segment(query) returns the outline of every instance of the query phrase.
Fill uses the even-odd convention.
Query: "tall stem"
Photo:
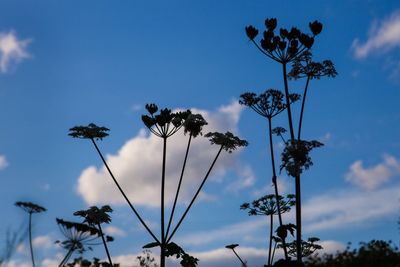
[[[63,259],[60,263],[58,267],[63,267],[66,262],[68,262],[69,259],[75,249],[75,248],[74,244],[68,251],[64,258]]]
[[[178,223],[175,227],[171,234],[167,239],[167,243],[169,243],[179,227],[190,209],[197,197],[205,183],[219,156],[223,148],[223,146],[221,146],[211,165],[198,189],[192,199],[190,203],[186,209]]]
[[[156,242],[160,243],[160,242],[156,236],[154,234],[149,228],[140,215],[136,210],[128,198],[119,184],[113,174],[97,145],[93,138],[91,140],[102,161],[109,173],[114,182],[122,195],[127,202],[130,207],[136,216],[148,232],[153,238]]]
[[[168,236],[170,228],[173,218],[177,202],[181,186],[185,169],[189,151],[192,137],[192,134],[190,134],[187,146],[183,164],[180,177],[178,184],[172,209],[169,220],[166,233],[165,236]]]
[[[242,264],[243,267],[247,267],[246,263],[242,260],[240,256],[238,255],[234,249],[232,249],[234,253]]]
[[[29,212],[29,236],[30,250],[32,263],[33,267],[35,267],[34,255],[33,253],[32,236],[32,212]]]
[[[295,182],[296,214],[296,242],[297,260],[298,264],[302,262],[301,254],[301,234],[302,230],[301,215],[301,202],[300,181],[300,177],[298,174],[295,178]],[[286,67],[286,62],[282,62],[283,70],[283,77],[284,81],[285,93],[287,109],[288,119],[290,131],[291,140],[295,140],[294,130],[293,126],[292,117],[291,107],[289,93],[287,74]]]
[[[275,161],[273,145],[272,132],[272,118],[268,116],[268,123],[269,129],[268,127],[269,133],[269,139],[270,147],[271,161],[273,174],[272,183],[273,181],[275,195],[277,208],[278,214],[278,218],[280,227],[282,227],[283,223],[282,219],[280,203],[279,199],[279,195],[277,182],[277,178],[275,165]],[[288,255],[287,251],[285,238],[283,238],[282,241],[285,259],[288,260]]]
[[[166,153],[167,137],[163,137],[163,154],[162,167],[161,188],[161,242],[160,251],[161,249],[160,258],[160,267],[164,267],[165,265],[165,244],[166,239],[165,232],[165,217],[164,219],[165,211],[165,206],[164,208],[165,202],[165,190],[166,160]]]
[[[306,84],[304,90],[302,101],[300,116],[299,120],[298,135],[297,139],[300,140],[302,125],[303,118],[304,112],[305,104],[308,88],[309,83],[310,79],[310,76],[307,76],[307,79]]]
[[[272,261],[271,257],[272,247],[273,227],[273,214],[268,215],[270,216],[270,237],[269,242],[268,259],[268,267],[272,266]]]
[[[113,264],[111,258],[106,241],[104,237],[104,236],[100,223],[98,223],[98,226],[102,240],[107,256],[109,261],[110,267],[113,267]]]

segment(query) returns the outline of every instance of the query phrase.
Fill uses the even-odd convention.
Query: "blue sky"
[[[111,166],[148,222],[159,231],[159,208],[155,198],[159,176],[161,143],[145,131],[140,118],[146,103],[155,102],[161,107],[192,108],[206,115],[210,123],[210,129],[231,130],[249,141],[249,147],[222,158],[205,188],[201,199],[193,208],[174,240],[200,259],[200,266],[232,266],[237,263],[234,256],[223,247],[231,243],[240,243],[239,253],[253,266],[261,266],[265,260],[267,228],[263,218],[250,217],[239,209],[240,204],[272,191],[265,120],[237,104],[239,95],[247,91],[262,92],[268,88],[283,89],[280,67],[262,55],[248,40],[243,28],[250,24],[262,29],[265,18],[276,17],[280,27],[296,26],[308,32],[308,22],[318,20],[324,24],[323,33],[318,36],[313,49],[316,60],[332,59],[339,74],[335,79],[322,79],[311,84],[304,122],[304,139],[319,139],[325,146],[312,154],[315,165],[302,177],[304,213],[304,236],[318,236],[327,251],[342,249],[349,240],[355,244],[373,239],[399,240],[397,221],[400,213],[400,144],[398,140],[400,116],[398,101],[400,94],[400,7],[398,1],[308,1],[304,3],[289,1],[201,1],[38,1],[2,0],[0,5],[0,120],[3,126],[0,135],[0,164],[2,223],[0,229],[2,239],[9,227],[16,229],[26,216],[12,204],[17,201],[31,201],[49,208],[47,212],[36,217],[35,230],[38,258],[41,266],[54,267],[63,252],[52,243],[61,237],[55,222],[56,217],[74,221],[73,211],[109,202],[114,210],[111,231],[117,239],[109,249],[122,264],[141,252],[141,246],[151,241],[150,237],[143,231],[102,170],[102,165],[90,142],[67,137],[69,127],[92,122],[111,128],[110,136],[99,143],[102,151],[107,155]],[[211,160],[216,150],[199,139],[194,147],[192,173],[184,188],[184,197],[189,198],[197,179],[195,174],[205,171],[205,167]],[[171,164],[168,172],[173,178],[176,171],[185,141],[177,137],[171,141]],[[9,266],[29,266],[26,245],[19,247]],[[292,179],[282,175],[280,181],[283,192],[292,193],[294,189]],[[279,116],[275,123],[286,127],[286,116]],[[93,255],[104,257],[102,249],[97,247]],[[291,90],[296,91],[303,83],[293,83]],[[278,151],[283,148],[277,138],[275,145]],[[290,214],[284,219],[294,222],[294,215]]]

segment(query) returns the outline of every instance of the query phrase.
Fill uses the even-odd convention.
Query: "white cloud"
[[[303,208],[304,228],[304,232],[311,233],[335,229],[352,229],[358,225],[367,225],[386,217],[396,214],[398,210],[398,200],[400,189],[400,184],[397,185],[373,191],[339,190],[328,192],[323,195],[317,196],[305,202]]]
[[[118,236],[122,237],[126,236],[126,232],[119,228],[114,226],[107,226],[106,228],[105,226],[104,232],[109,235],[115,237],[113,236]]]
[[[40,236],[36,237],[33,241],[33,245],[34,247],[38,247],[42,249],[47,249],[53,247],[54,247],[54,241],[52,241],[50,237],[46,235],[42,236]]]
[[[392,177],[400,174],[400,162],[394,157],[390,155],[383,155],[383,162],[376,165],[368,168],[364,168],[361,160],[358,160],[351,165],[349,170],[345,177],[346,181],[350,182],[364,189],[368,190],[372,190],[377,188],[382,184],[386,182]]]
[[[239,178],[235,181],[229,184],[225,189],[229,192],[237,192],[245,188],[247,188],[253,186],[255,182],[255,176],[252,169],[249,165],[238,165],[237,167],[236,165],[237,173],[239,173]]]
[[[400,46],[400,12],[398,9],[388,17],[384,19],[380,22],[374,22],[371,27],[369,31],[369,37],[365,43],[361,43],[358,38],[354,40],[352,46],[356,58],[365,58],[372,53],[377,52],[390,50]]]
[[[27,50],[27,47],[31,41],[31,39],[19,40],[16,35],[14,31],[10,31],[8,32],[0,32],[0,73],[4,73],[8,72],[11,66],[22,61],[23,60],[30,57],[30,55]]]
[[[106,156],[109,165],[121,185],[132,202],[136,204],[156,207],[160,205],[160,184],[162,153],[162,140],[142,129],[136,136],[126,142],[116,154]],[[78,180],[77,191],[88,204],[118,204],[125,203],[113,183],[104,167],[98,168],[93,165],[83,170]],[[200,136],[193,140],[186,169],[180,197],[185,201],[191,198],[205,174],[217,152],[218,148],[210,145],[207,139]],[[187,140],[181,131],[168,139],[167,154],[166,202],[171,202],[180,174]],[[201,113],[209,123],[203,132],[214,131],[224,132],[228,130],[237,133],[237,125],[242,108],[236,101],[229,105],[220,107],[217,111],[213,112],[203,110],[191,109],[195,113]],[[223,152],[212,173],[210,179],[216,181],[222,181],[224,176],[231,167],[237,165],[239,151],[229,154]],[[244,171],[238,169],[238,176],[245,174],[242,186],[250,185],[253,179],[249,167]]]
[[[9,161],[8,163],[7,159],[5,155],[0,155],[0,170],[4,170],[5,168],[9,166]]]

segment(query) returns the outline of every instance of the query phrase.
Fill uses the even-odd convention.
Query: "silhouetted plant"
[[[287,113],[290,137],[288,141],[284,140],[282,131],[277,130],[277,133],[284,141],[286,145],[282,159],[285,160],[280,167],[285,167],[289,175],[295,177],[296,213],[296,245],[297,251],[301,251],[301,246],[302,242],[301,233],[302,228],[301,221],[301,193],[300,174],[312,164],[309,154],[311,149],[323,145],[316,141],[305,141],[300,139],[301,133],[305,102],[310,80],[314,79],[318,79],[323,76],[336,77],[337,73],[331,60],[326,60],[321,63],[312,61],[311,49],[313,46],[315,37],[321,33],[323,26],[320,22],[316,21],[309,23],[311,34],[304,33],[294,26],[289,30],[281,27],[277,33],[277,21],[275,18],[265,19],[265,30],[259,43],[255,40],[259,32],[254,26],[248,26],[245,28],[247,36],[260,52],[269,58],[277,62],[282,66],[285,106]],[[303,78],[307,78],[303,95],[303,98],[297,135],[295,133],[292,117],[293,117],[291,106],[292,102],[288,81],[289,78],[296,79]],[[299,265],[302,261],[300,252],[297,261]],[[290,63],[293,69],[288,73],[287,68]],[[270,146],[272,147],[272,139],[270,136]],[[247,103],[249,107],[253,103]],[[285,251],[285,258],[287,259],[287,254]],[[294,153],[293,149],[299,150]]]
[[[309,257],[306,261],[306,267],[332,267],[353,266],[357,267],[366,266],[393,267],[400,266],[400,253],[398,247],[394,246],[391,241],[373,240],[367,243],[361,241],[359,249],[351,249],[349,244],[345,250],[334,254],[314,255]]]
[[[112,260],[107,246],[107,242],[111,241],[114,239],[112,237],[108,236],[104,237],[104,234],[101,225],[103,223],[107,223],[108,225],[111,221],[111,217],[108,213],[112,212],[112,210],[110,206],[106,205],[102,206],[99,210],[99,208],[95,206],[90,207],[88,210],[84,210],[76,211],[73,215],[78,216],[85,218],[84,219],[83,223],[86,223],[93,227],[97,227],[98,230],[100,235],[107,255],[110,267],[111,266],[113,266]]]
[[[29,226],[28,224],[29,241],[30,249],[31,259],[33,267],[35,267],[35,263],[34,256],[32,240],[32,214],[37,213],[45,212],[47,210],[43,207],[38,205],[31,202],[21,202],[19,201],[15,203],[16,206],[21,208],[29,214]]]
[[[67,240],[60,241],[58,240],[55,242],[63,248],[67,250],[67,252],[65,256],[60,263],[58,267],[63,267],[68,261],[74,252],[76,251],[81,254],[88,249],[91,250],[91,246],[101,244],[98,242],[96,242],[101,235],[100,231],[96,228],[83,223],[73,222],[67,221],[57,218],[56,217],[56,221],[61,232]]]
[[[155,259],[149,250],[145,250],[141,253],[144,255],[137,256],[137,258],[139,262],[139,267],[158,267],[157,262],[156,264]]]
[[[225,246],[227,249],[231,249],[233,253],[234,253],[241,263],[242,265],[242,267],[247,267],[247,263],[241,258],[235,250],[235,248],[239,246],[239,244],[232,244]]]
[[[222,150],[224,150],[230,153],[239,147],[246,146],[247,142],[235,136],[228,131],[224,134],[216,132],[206,134],[205,137],[209,139],[211,143],[221,146],[218,151],[207,172],[189,204],[186,208],[175,227],[171,228],[173,218],[187,161],[192,139],[202,134],[203,126],[207,125],[206,120],[199,114],[192,114],[190,110],[174,112],[169,109],[159,109],[156,104],[146,104],[147,115],[142,115],[142,121],[152,134],[163,139],[161,181],[161,202],[160,213],[161,237],[157,238],[147,225],[131,203],[116,179],[104,158],[96,142],[99,139],[108,136],[108,129],[104,127],[99,127],[94,124],[90,124],[87,126],[79,126],[71,128],[69,135],[76,138],[90,139],[114,182],[125,199],[139,220],[155,241],[148,244],[142,248],[160,247],[160,266],[165,267],[165,257],[174,255],[181,258],[181,265],[187,267],[197,265],[198,260],[184,252],[179,246],[171,241],[193,204],[199,194],[210,174]],[[167,139],[183,128],[185,134],[189,134],[187,146],[181,173],[176,191],[173,205],[169,219],[167,229],[165,229],[165,195]]]
[[[279,203],[277,203],[275,194],[270,194],[262,197],[256,200],[251,203],[243,203],[240,207],[240,209],[247,210],[250,216],[259,215],[270,216],[270,227],[269,244],[268,255],[267,266],[272,266],[273,259],[272,254],[272,243],[274,239],[273,236],[273,227],[274,223],[273,216],[276,215],[282,214],[289,211],[293,205],[296,205],[294,200],[295,196],[290,194],[285,197],[278,195]],[[282,238],[281,243],[283,239]]]
[[[101,260],[97,258],[93,258],[93,260],[92,261],[79,257],[80,258],[75,258],[72,262],[65,265],[67,267],[118,267],[121,265],[119,264],[115,264],[111,266],[109,262],[105,261],[101,261]]]
[[[0,258],[0,266],[1,266],[9,261],[13,254],[15,252],[18,245],[21,244],[26,237],[29,231],[29,224],[25,229],[25,226],[20,227],[20,229],[15,231],[11,231],[11,229],[6,230],[5,244],[3,249],[2,250]]]
[[[306,241],[303,240],[302,242],[302,246],[301,255],[302,258],[311,256],[315,251],[320,250],[323,248],[322,246],[316,243],[316,242],[320,241],[320,239],[315,237],[311,237]],[[290,255],[294,257],[297,258],[297,250],[296,243],[295,241],[287,244],[289,256]],[[278,247],[280,246],[279,244]]]

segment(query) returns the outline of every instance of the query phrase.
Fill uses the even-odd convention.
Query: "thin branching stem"
[[[106,243],[106,240],[105,240],[101,225],[99,222],[97,225],[101,236],[104,247],[109,261],[110,266],[112,267],[114,266],[112,262],[111,257],[109,252],[108,247]]]
[[[244,267],[248,266],[247,265],[241,258],[233,248],[232,250],[237,257]]]
[[[169,243],[181,224],[196,199],[205,183],[211,172],[211,171],[213,168],[224,147],[222,146],[221,146],[212,163],[197,191],[196,192],[188,206],[183,214],[181,218],[170,235],[167,239],[167,244]]]
[[[184,159],[180,177],[177,188],[173,205],[170,216],[167,228],[166,235],[167,236],[168,236],[170,228],[173,218],[177,202],[178,199],[181,186],[186,165],[190,147],[191,142],[192,138],[192,134],[190,134],[189,137],[187,146]]]
[[[309,84],[310,78],[310,77],[308,74],[306,84],[304,89],[304,93],[303,95],[301,109],[299,121],[298,132],[298,140],[300,140],[301,134],[302,124],[304,112],[306,98]]]
[[[159,239],[157,238],[144,221],[140,215],[136,210],[117,181],[107,163],[105,159],[97,145],[94,139],[91,139],[92,142],[102,161],[108,171],[110,175],[120,192],[123,196],[134,213],[141,223],[153,238],[156,242],[160,243]]]
[[[165,266],[165,244],[166,239],[165,232],[165,212],[164,208],[165,202],[165,191],[166,161],[167,138],[168,137],[163,137],[163,154],[162,167],[161,188],[161,235],[160,256],[160,266],[163,267]]]
[[[268,124],[269,138],[270,148],[271,160],[273,175],[272,181],[273,183],[276,201],[278,216],[279,224],[281,228],[283,224],[280,204],[279,195],[277,182],[277,178],[275,164],[274,149],[273,149],[272,128],[272,118],[268,116]],[[285,259],[288,260],[288,256],[285,239],[283,237],[282,241]]]
[[[58,266],[59,267],[63,267],[68,261],[75,249],[75,248],[74,244],[68,251],[64,258],[63,259]]]
[[[35,267],[34,255],[33,251],[32,236],[32,213],[34,212],[29,212],[29,241],[30,247],[31,259],[33,267]]]
[[[272,251],[272,245],[273,229],[273,214],[268,215],[270,216],[270,236],[269,241],[268,258],[268,267],[272,266],[272,261],[271,257]]]

